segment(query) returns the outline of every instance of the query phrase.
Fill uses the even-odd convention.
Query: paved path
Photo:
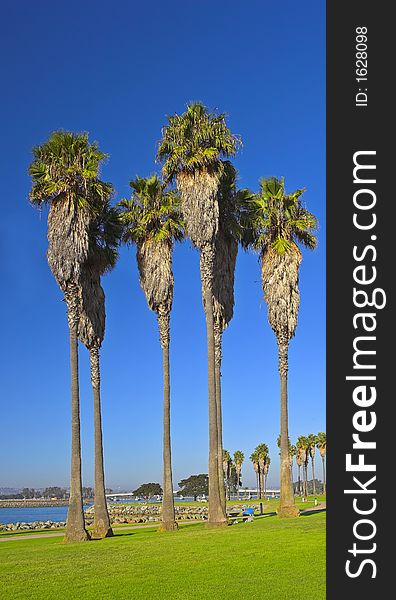
[[[322,502],[315,506],[305,509],[301,509],[300,512],[303,513],[307,513],[311,512],[320,511],[326,510],[326,502]]]
[[[23,535],[21,534],[13,536],[0,536],[0,542],[31,539],[57,537],[62,537],[66,534],[63,532],[53,532],[49,533],[35,533]],[[127,530],[133,530],[157,527],[159,522],[145,525],[135,525],[120,527],[114,527],[113,532],[121,532]],[[300,509],[302,514],[306,513],[307,514],[311,512],[326,510],[326,503],[322,502],[315,506],[305,509]],[[198,519],[191,519],[186,521],[178,521],[178,524],[188,524],[200,522],[205,522]],[[262,516],[271,516],[276,514],[275,512],[273,513],[268,513]]]

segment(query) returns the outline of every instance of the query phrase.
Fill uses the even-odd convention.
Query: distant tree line
[[[69,499],[69,490],[58,486],[51,486],[44,489],[36,489],[27,487],[23,488],[19,492],[10,494],[4,494],[0,495],[0,499],[6,500],[13,499],[49,499],[53,498],[60,499]],[[94,493],[92,487],[82,487],[83,499],[92,499]]]

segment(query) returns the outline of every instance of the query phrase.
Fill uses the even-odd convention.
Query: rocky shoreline
[[[108,507],[111,525],[147,523],[160,521],[161,517],[162,508],[161,504],[156,505],[142,504],[137,505],[109,505]],[[66,524],[66,521],[54,522],[49,520],[47,521],[37,521],[29,523],[23,522],[19,522],[11,524],[0,524],[0,531],[40,530],[64,528]],[[197,520],[207,520],[208,516],[208,506],[190,506],[175,506],[175,511],[176,521]],[[85,511],[85,520],[87,526],[92,525],[94,518],[94,505]],[[229,513],[241,511],[246,507],[242,504],[240,505],[233,505],[227,512]],[[258,505],[248,505],[256,511],[260,508]]]
[[[20,522],[9,524],[0,524],[0,531],[10,531],[33,530],[46,530],[51,529],[51,530],[65,527],[66,523],[65,521],[56,522],[50,521],[37,521],[29,523],[25,522]]]

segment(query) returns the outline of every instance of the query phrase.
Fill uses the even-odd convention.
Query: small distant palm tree
[[[267,485],[267,479],[269,471],[271,460],[269,456],[267,456],[265,461],[264,468],[264,499],[266,495]]]
[[[270,178],[261,180],[259,194],[248,202],[245,219],[245,234],[243,240],[244,246],[250,246],[260,253],[262,265],[262,284],[265,300],[268,306],[268,320],[276,336],[278,348],[278,360],[280,380],[281,434],[280,458],[281,468],[280,479],[281,497],[278,512],[279,517],[296,516],[300,513],[294,503],[294,496],[291,483],[288,444],[288,350],[290,339],[295,335],[299,305],[299,292],[298,287],[299,269],[302,258],[297,242],[312,250],[316,247],[316,238],[313,233],[317,225],[316,218],[302,206],[301,199],[304,190],[286,193],[283,179]]]
[[[105,487],[103,449],[100,383],[100,349],[105,335],[105,296],[101,283],[101,276],[114,268],[118,257],[118,245],[121,234],[121,226],[117,210],[106,201],[100,213],[91,223],[89,231],[89,252],[87,261],[83,264],[80,288],[81,298],[81,309],[78,328],[79,338],[89,351],[90,355],[91,380],[94,400],[94,444],[95,448],[94,487],[94,513],[93,536],[97,538],[109,537],[113,535],[107,507]]]
[[[309,444],[307,436],[299,436],[298,440],[296,445],[298,450],[302,466],[303,466],[303,473],[304,477],[303,484],[303,494],[306,498],[308,495],[308,473],[309,451]]]
[[[260,499],[263,495],[264,485],[264,470],[267,458],[269,454],[269,450],[267,444],[261,442],[255,449],[255,453],[257,453],[259,468],[260,492]]]
[[[309,456],[311,459],[312,479],[313,483],[313,494],[316,495],[316,486],[315,479],[314,464],[315,450],[317,443],[317,436],[313,434],[309,434],[308,437],[308,452]]]
[[[326,469],[325,465],[326,449],[327,451],[326,444],[326,434],[325,432],[321,432],[316,436],[317,438],[317,442],[316,444],[320,454],[322,462],[323,482],[323,489],[325,495],[326,493]]]
[[[219,184],[223,169],[222,158],[229,158],[235,154],[239,143],[238,138],[232,134],[226,123],[224,114],[212,114],[201,102],[191,102],[182,115],[168,116],[168,124],[163,128],[156,159],[163,163],[162,171],[166,182],[176,181],[181,197],[182,211],[186,226],[187,235],[200,252],[200,265],[203,301],[206,319],[208,355],[209,448],[209,507],[208,526],[221,526],[227,523],[221,488],[220,469],[221,456],[219,450],[216,396],[215,355],[213,301],[213,285],[215,258],[215,240],[219,225],[219,211],[218,196]]]
[[[229,499],[230,493],[230,478],[232,462],[231,455],[226,449],[222,449],[222,474],[223,486],[225,491],[225,495],[227,499]]]
[[[138,177],[130,182],[133,192],[130,200],[123,199],[119,204],[121,220],[124,226],[123,241],[127,243],[135,243],[137,248],[137,260],[141,286],[145,294],[149,308],[156,313],[159,329],[163,358],[164,404],[163,462],[164,466],[163,485],[163,493],[162,530],[170,531],[176,528],[173,493],[171,454],[170,413],[170,360],[169,356],[170,334],[170,316],[173,300],[174,280],[172,268],[172,254],[174,243],[182,240],[184,235],[184,226],[180,211],[179,197],[175,191],[167,189],[157,176],[146,178]]]
[[[239,500],[240,492],[240,485],[241,475],[242,465],[244,461],[245,457],[244,453],[242,451],[238,450],[234,452],[234,456],[233,457],[236,471],[237,479],[237,496]]]
[[[99,180],[100,164],[107,156],[99,150],[97,143],[89,143],[88,135],[64,131],[53,132],[47,141],[33,149],[34,159],[29,168],[33,183],[29,196],[31,203],[40,208],[44,205],[49,205],[48,226],[48,248],[47,255],[49,266],[63,294],[67,305],[68,315],[70,353],[71,383],[72,441],[70,495],[65,538],[67,542],[87,541],[90,537],[85,528],[83,508],[81,466],[80,413],[78,362],[78,327],[80,315],[80,286],[83,266],[87,261],[89,253],[89,228],[91,220],[98,212],[102,203],[112,192],[112,185]]]
[[[300,449],[297,445],[296,450],[296,462],[298,470],[298,494],[301,495],[301,467],[303,464],[304,460],[302,455],[301,448]]]
[[[250,459],[253,465],[253,469],[254,469],[256,475],[257,497],[257,498],[261,498],[261,487],[260,476],[259,459],[258,454],[255,450],[250,456]]]

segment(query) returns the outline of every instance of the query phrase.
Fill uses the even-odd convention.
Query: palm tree
[[[302,436],[303,441],[304,445],[304,463],[303,467],[304,471],[304,493],[305,497],[307,497],[309,492],[308,479],[308,468],[310,455],[309,452],[309,444],[308,437],[306,436]]]
[[[50,206],[48,218],[48,245],[47,257],[50,268],[64,296],[67,306],[69,331],[71,382],[72,440],[70,495],[65,538],[67,542],[85,541],[90,539],[85,527],[83,508],[81,466],[80,413],[78,361],[78,326],[80,314],[80,287],[83,265],[87,261],[89,252],[89,225],[92,218],[98,211],[97,200],[107,198],[112,191],[112,186],[99,180],[99,168],[106,155],[99,150],[96,143],[89,143],[87,134],[76,134],[71,132],[57,131],[52,133],[47,141],[33,149],[34,159],[29,168],[29,173],[32,178],[32,188],[29,195],[31,203],[41,208],[44,204]]]
[[[299,436],[296,444],[300,457],[301,463],[303,467],[303,474],[304,478],[303,483],[303,494],[306,498],[308,495],[308,469],[309,453],[309,449],[308,438],[305,436]]]
[[[264,487],[264,470],[269,451],[268,446],[264,443],[260,443],[255,449],[255,453],[257,453],[259,469],[260,491],[260,498],[262,498]]]
[[[317,439],[316,445],[319,450],[322,462],[323,482],[323,491],[325,495],[326,493],[326,469],[325,465],[326,449],[326,433],[324,432],[320,432],[317,436],[316,435]]]
[[[316,494],[316,486],[315,479],[314,466],[314,462],[315,450],[317,442],[317,436],[313,434],[309,434],[307,440],[308,438],[308,454],[311,459],[312,476],[313,486],[313,491],[314,497]]]
[[[222,475],[223,487],[225,491],[225,497],[229,500],[230,491],[229,486],[230,482],[231,468],[232,461],[230,453],[226,449],[222,449]]]
[[[244,461],[245,457],[243,452],[239,450],[238,450],[234,452],[234,456],[233,457],[236,471],[237,479],[237,485],[238,487],[237,492],[237,496],[239,500],[240,492],[240,482],[242,465]]]
[[[145,294],[149,308],[156,313],[158,324],[163,357],[164,401],[163,410],[163,501],[161,530],[170,531],[176,528],[173,494],[171,455],[170,414],[170,361],[169,356],[170,334],[170,316],[173,300],[174,279],[172,269],[172,252],[174,243],[183,239],[183,222],[181,218],[179,199],[175,191],[168,191],[156,174],[146,178],[138,177],[130,182],[133,192],[130,200],[123,199],[120,203],[121,219],[124,225],[123,242],[128,243],[135,243],[137,248],[137,260],[141,286]]]
[[[221,496],[220,465],[217,418],[216,391],[213,299],[213,283],[215,260],[215,240],[219,225],[219,212],[218,197],[219,183],[223,170],[223,163],[221,159],[233,156],[236,152],[239,141],[227,127],[224,114],[211,114],[202,103],[195,102],[188,105],[186,112],[181,115],[168,116],[168,124],[163,128],[156,159],[163,162],[163,174],[167,182],[175,180],[181,195],[181,202],[187,233],[193,244],[200,250],[200,266],[203,301],[206,319],[208,358],[209,447],[209,507],[208,526],[221,526],[227,523],[224,504]]]
[[[256,476],[257,496],[257,498],[261,498],[261,486],[260,477],[259,458],[256,449],[250,456]]]
[[[296,462],[298,469],[298,494],[301,495],[301,466],[303,465],[304,459],[303,457],[301,448],[297,445],[296,446]]]
[[[262,284],[265,300],[268,306],[268,320],[276,336],[278,348],[278,360],[280,379],[280,405],[281,409],[280,428],[281,435],[280,460],[280,479],[281,497],[278,512],[279,517],[296,516],[300,513],[294,503],[294,496],[291,483],[288,444],[288,395],[287,391],[288,373],[288,348],[290,339],[294,336],[297,323],[299,303],[298,276],[302,257],[297,242],[310,249],[316,248],[316,240],[313,231],[317,224],[316,218],[301,205],[301,196],[304,190],[298,190],[290,194],[286,194],[283,179],[270,178],[261,180],[259,194],[248,202],[246,235],[243,241],[245,245],[250,245],[260,253],[262,264]]]
[[[271,460],[269,456],[267,456],[264,466],[264,498],[265,498],[267,486],[267,479],[269,471]]]
[[[115,267],[118,256],[117,248],[121,233],[120,223],[117,210],[106,201],[100,214],[92,221],[89,232],[89,253],[87,261],[83,266],[80,291],[81,295],[81,309],[78,328],[79,338],[89,351],[90,355],[91,380],[94,400],[94,435],[95,457],[94,493],[95,497],[94,513],[93,536],[97,538],[109,537],[113,535],[108,514],[105,489],[102,430],[100,382],[100,349],[105,335],[105,296],[101,283],[101,276]]]

